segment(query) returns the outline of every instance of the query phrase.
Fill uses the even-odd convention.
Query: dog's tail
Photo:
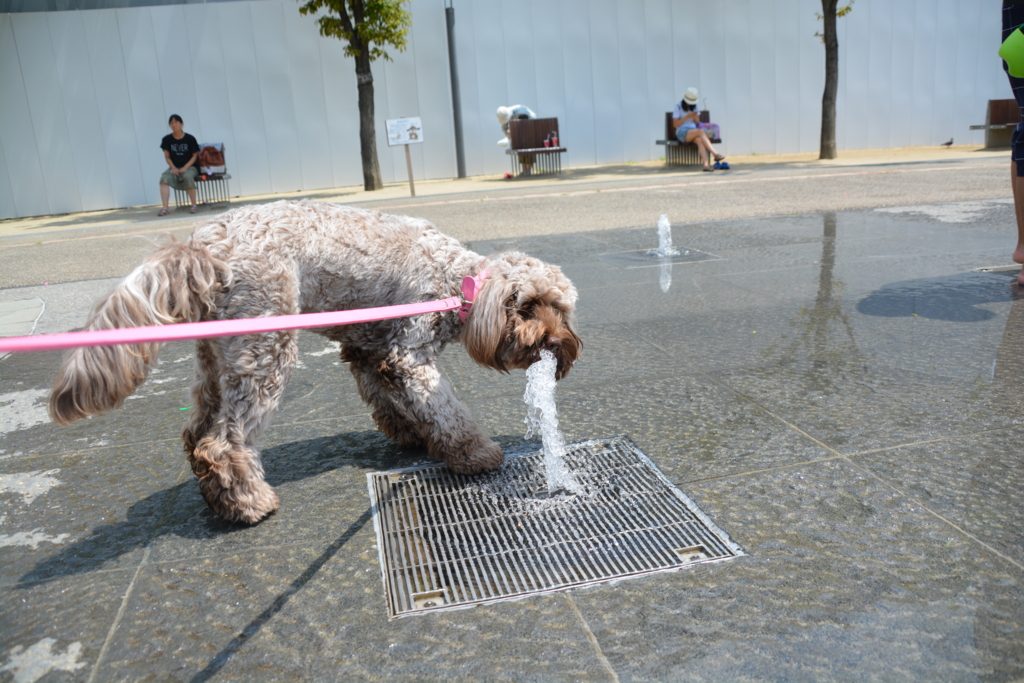
[[[173,241],[162,246],[121,282],[113,292],[95,306],[86,325],[87,330],[121,328],[198,321],[213,311],[217,292],[230,285],[231,276],[228,264],[213,257],[206,248]],[[49,400],[49,415],[54,422],[65,425],[82,418],[117,408],[141,385],[156,362],[160,347],[159,343],[74,348],[67,353],[53,386]]]

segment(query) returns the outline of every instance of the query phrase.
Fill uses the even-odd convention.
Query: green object
[[[186,407],[179,408],[180,411],[186,411],[190,409],[192,407],[190,406]]]
[[[1017,78],[1024,78],[1024,34],[1021,30],[1021,27],[1017,27],[1007,38],[1002,44],[999,50],[999,56],[1005,60],[1008,66],[1008,71],[1009,75]]]

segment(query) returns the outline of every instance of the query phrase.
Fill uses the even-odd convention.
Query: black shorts
[[[1022,114],[1021,121],[1013,132],[1011,140],[1011,159],[1017,163],[1017,173],[1018,177],[1024,177],[1024,78],[1017,78],[1007,74],[1015,98]],[[1002,7],[1002,38],[1003,42],[1017,28],[1024,24],[1024,4],[1017,4]],[[1004,61],[1003,65],[1004,70],[1009,69]]]

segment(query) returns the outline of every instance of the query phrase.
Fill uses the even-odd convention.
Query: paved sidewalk
[[[418,199],[448,195],[530,190],[534,192],[586,183],[603,183],[629,181],[659,181],[694,177],[707,181],[698,167],[668,167],[661,161],[566,169],[560,176],[543,176],[505,180],[501,174],[457,179],[419,180],[415,182]],[[742,171],[841,169],[851,167],[874,167],[896,164],[1005,161],[1009,156],[1006,150],[988,150],[975,146],[917,147],[841,152],[839,159],[819,161],[816,154],[760,155],[729,157],[733,170],[713,176],[717,179]],[[172,210],[170,216],[161,219],[156,216],[158,205],[92,212],[4,220],[0,222],[0,237],[43,235],[66,230],[107,228],[132,225],[145,229],[187,227],[202,218],[207,207],[197,216],[188,213],[187,208]],[[232,198],[232,204],[271,202],[283,199],[306,198],[345,204],[381,203],[409,199],[408,182],[391,183],[378,192],[365,192],[361,186]],[[210,210],[219,211],[226,205],[211,205]]]
[[[579,290],[578,327],[585,355],[558,388],[559,423],[570,442],[624,433],[748,554],[728,562],[464,610],[388,620],[365,474],[427,461],[425,452],[401,449],[379,434],[334,346],[312,333],[300,333],[298,368],[260,445],[268,479],[282,499],[280,511],[253,528],[224,524],[206,509],[182,453],[179,433],[190,404],[192,345],[167,344],[158,367],[122,409],[65,427],[50,424],[44,406],[59,354],[14,354],[0,362],[0,681],[663,681],[1024,681],[1024,295],[1009,261],[1015,234],[1005,155],[961,156],[830,166],[798,159],[727,174],[622,175],[472,192],[368,201],[427,216],[483,252],[515,248],[560,265]],[[11,304],[11,325],[26,325],[39,299],[46,303],[35,334],[77,328],[91,303],[137,262],[142,245],[126,236],[147,222],[0,238],[0,304]],[[510,452],[524,447],[524,373],[500,375],[474,365],[459,347],[442,355],[441,372],[487,432]],[[699,262],[624,267],[613,255],[655,248],[658,214],[671,215],[674,246],[714,256]]]

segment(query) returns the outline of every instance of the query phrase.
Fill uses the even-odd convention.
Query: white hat
[[[683,101],[690,105],[696,105],[698,101],[698,92],[696,88],[690,87],[685,92],[683,97]]]
[[[498,119],[501,124],[505,124],[509,121],[512,112],[511,107],[505,106],[501,106],[497,108],[496,114]]]

